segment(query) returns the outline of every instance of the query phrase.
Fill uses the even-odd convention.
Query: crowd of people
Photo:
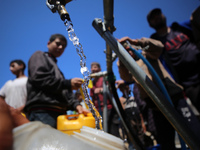
[[[90,111],[85,105],[80,89],[83,82],[82,78],[75,77],[71,79],[66,79],[57,64],[57,60],[63,53],[67,45],[67,39],[62,34],[53,34],[47,42],[47,52],[37,51],[30,57],[28,64],[28,77],[24,73],[27,64],[22,60],[18,59],[10,61],[10,70],[16,77],[16,79],[7,81],[0,90],[0,115],[6,122],[0,124],[0,139],[4,138],[6,133],[5,143],[1,142],[0,148],[5,148],[12,149],[8,146],[13,144],[12,132],[13,128],[32,121],[39,121],[52,127],[57,129],[57,117],[64,114],[68,111],[75,111],[78,113],[89,113]],[[200,71],[199,67],[200,63],[200,6],[192,14],[190,19],[182,24],[175,22],[170,26],[167,26],[167,19],[160,8],[156,8],[150,11],[147,16],[148,25],[157,31],[148,38],[144,37],[140,39],[132,39],[129,37],[123,37],[118,40],[138,65],[146,74],[149,79],[159,88],[156,78],[142,59],[136,56],[133,50],[139,46],[143,49],[141,53],[143,57],[147,60],[157,73],[168,93],[177,112],[187,123],[196,136],[200,141],[200,117],[195,115],[187,101],[190,100],[199,113],[200,111]],[[119,74],[121,79],[116,81],[116,87],[121,93],[119,100],[137,136],[146,147],[154,146],[159,143],[161,150],[175,150],[175,129],[169,122],[154,103],[140,84],[125,66],[119,58],[117,63]],[[108,90],[104,90],[104,84],[108,86],[105,76],[93,76],[92,81],[93,85],[89,93],[94,105],[102,117],[106,117],[103,123],[107,125],[107,132],[122,139],[126,131],[122,130],[122,126],[119,115],[116,110],[112,102],[112,93]],[[92,74],[101,72],[101,65],[97,62],[93,62],[90,69]],[[154,138],[147,141],[147,135],[148,131]],[[130,150],[135,149],[128,138]],[[25,114],[25,119],[21,118],[19,112]],[[15,114],[19,119],[12,119]]]

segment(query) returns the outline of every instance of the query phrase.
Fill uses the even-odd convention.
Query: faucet
[[[68,19],[66,20],[71,21],[70,16],[69,18],[69,14],[65,8],[65,5],[69,2],[73,0],[46,0],[46,4],[49,9],[54,13],[57,11],[59,13],[61,20],[65,21],[63,20]]]

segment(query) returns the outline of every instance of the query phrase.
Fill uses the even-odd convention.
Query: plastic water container
[[[88,127],[84,126],[83,126],[80,133],[76,132],[73,133],[75,134],[71,136],[74,137],[83,141],[86,143],[91,143],[96,144],[94,145],[104,148],[102,149],[111,150],[124,150],[126,149],[124,144],[123,140],[115,136],[110,134],[103,131]]]
[[[73,132],[79,132],[80,134],[80,128],[81,130],[82,126],[86,126],[88,127],[95,128],[95,119],[92,114],[93,113],[87,113],[86,115],[82,114],[68,115],[62,115],[58,116],[57,121],[57,129],[64,133],[68,133],[66,134],[71,135],[75,133]]]
[[[84,141],[80,139],[73,137],[73,135],[69,135],[59,131],[52,127],[39,121],[31,121],[31,122],[24,124],[13,129],[13,136],[14,140],[13,145],[13,149],[11,150],[108,150],[94,143],[88,141]]]

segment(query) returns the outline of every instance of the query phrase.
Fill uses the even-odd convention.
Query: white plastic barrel
[[[93,149],[98,150],[116,149],[115,145],[118,143],[117,149],[123,149],[123,143],[120,139],[96,129],[84,127],[81,130],[82,133],[78,133],[79,135],[83,135],[83,137],[93,138],[93,140],[86,140],[82,138],[76,134],[77,132],[73,135],[71,135],[71,136],[53,128],[38,121],[34,121],[25,124],[13,129],[14,142],[13,146],[13,150],[95,150]],[[109,144],[114,146],[107,147],[108,143],[108,141],[107,143],[108,138],[113,142]],[[96,138],[96,142],[94,142],[94,138]],[[106,146],[101,146],[104,145]]]

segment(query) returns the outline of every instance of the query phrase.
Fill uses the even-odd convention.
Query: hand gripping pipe
[[[103,39],[107,42],[110,47],[117,55],[122,62],[132,74],[140,84],[142,87],[153,101],[166,118],[172,125],[186,143],[192,150],[199,150],[200,148],[200,142],[199,142],[197,137],[196,136],[190,129],[187,125],[186,121],[181,118],[177,112],[170,103],[163,95],[158,89],[155,85],[148,77],[144,72],[137,64],[135,61],[124,48],[106,28],[101,19],[96,18],[93,22],[92,24],[93,26]]]
[[[138,57],[145,63],[152,75],[154,77],[156,82],[160,88],[162,92],[169,102],[173,105],[173,104],[169,95],[165,87],[160,78],[152,66],[145,57],[136,50],[129,45],[129,49]]]

